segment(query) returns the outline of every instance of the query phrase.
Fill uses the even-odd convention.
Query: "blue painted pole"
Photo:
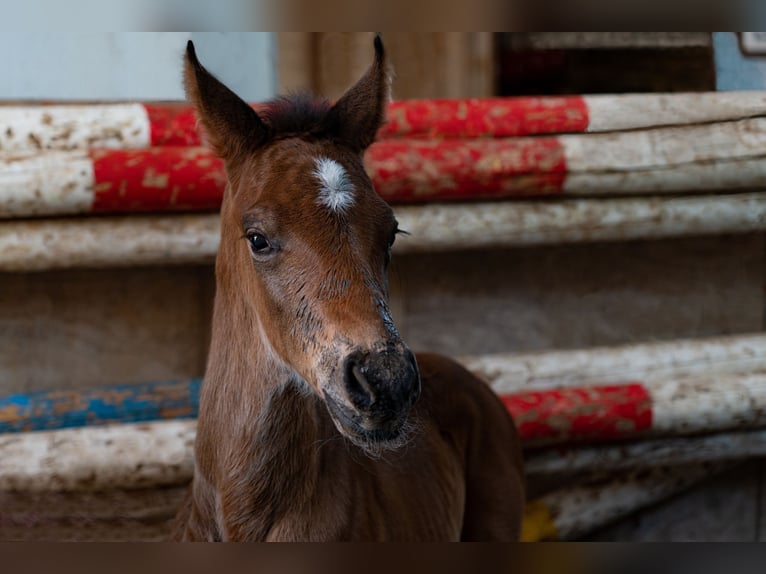
[[[188,380],[114,385],[84,390],[44,391],[26,394],[16,394],[0,398],[0,432],[19,432],[56,429],[119,422],[124,423],[168,419],[193,418],[197,416],[202,378]]]

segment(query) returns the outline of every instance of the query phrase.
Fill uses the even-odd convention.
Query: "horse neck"
[[[299,490],[306,492],[319,464],[316,447],[326,429],[321,413],[319,400],[302,387],[303,383],[295,373],[277,357],[263,338],[259,317],[236,288],[224,281],[226,270],[218,266],[217,273],[219,277],[214,310],[210,355],[201,399],[197,449],[197,464],[208,467],[202,471],[216,482],[245,478],[254,486],[272,494],[281,491],[294,499]]]

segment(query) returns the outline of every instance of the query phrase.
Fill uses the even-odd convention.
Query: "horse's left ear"
[[[326,130],[347,145],[360,152],[364,151],[374,140],[377,132],[385,120],[386,107],[390,99],[390,78],[385,51],[380,35],[376,35],[374,40],[375,56],[373,63],[362,78],[341,97],[328,113],[325,126]]]

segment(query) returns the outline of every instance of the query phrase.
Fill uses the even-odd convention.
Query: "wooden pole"
[[[529,476],[561,477],[583,473],[607,473],[638,468],[651,468],[661,466],[693,464],[741,460],[766,456],[766,429],[728,432],[699,436],[642,440],[626,444],[566,447],[560,446],[529,453],[525,461],[525,470]]]
[[[550,350],[519,353],[503,353],[461,357],[460,361],[470,370],[489,382],[498,394],[508,394],[531,389],[538,390],[587,386],[629,380],[651,383],[677,379],[691,379],[699,376],[760,371],[766,363],[766,335],[759,333],[608,346],[569,350]]]
[[[380,131],[379,139],[408,137],[439,138],[511,137],[567,133],[594,133],[725,122],[766,116],[766,97],[763,92],[710,92],[687,94],[637,94],[615,95],[405,100],[392,102],[388,110],[389,123]],[[193,109],[189,105],[156,103],[94,104],[73,105],[0,105],[0,153],[22,153],[55,150],[87,149],[91,147],[136,148],[163,145],[200,145]],[[263,104],[253,104],[256,109]]]
[[[599,241],[613,241],[766,231],[766,193],[746,193],[721,196],[598,200],[587,199],[514,203],[433,204],[424,206],[401,206],[394,209],[399,223],[410,235],[399,238],[394,247],[394,253],[416,253]],[[213,262],[220,234],[218,216],[210,214],[165,216],[136,215],[119,217],[75,218],[0,222],[0,271],[29,271],[68,268],[179,264]]]
[[[129,424],[99,427],[88,427],[16,434],[12,433],[0,435],[0,490],[39,491],[103,490],[117,488],[137,488],[178,484],[189,480],[193,472],[193,446],[197,421],[161,421],[143,424]]]
[[[523,138],[426,140],[389,138],[372,145],[365,155],[365,165],[380,197],[393,204],[445,201],[553,197],[563,195],[612,197],[627,194],[672,194],[682,192],[749,190],[766,187],[766,118],[729,123],[622,133]],[[205,148],[188,146],[165,146],[128,150],[92,149],[83,151],[53,152],[24,156],[0,155],[0,218],[89,213],[127,213],[153,211],[183,211],[216,210],[220,206],[227,179],[222,161]]]
[[[614,478],[562,488],[527,504],[523,524],[522,541],[561,540],[578,540],[594,530],[630,513],[659,502],[687,489],[726,468],[722,465],[702,464],[654,468],[650,470],[633,471]]]
[[[652,436],[675,436],[693,433],[766,427],[766,374],[744,376],[741,380],[724,376],[706,381],[705,389],[699,381],[685,389],[695,391],[685,396],[663,395],[662,388],[653,392],[637,384],[520,393],[500,397],[516,420],[521,439],[527,447],[584,440],[607,441]],[[172,420],[23,433],[0,434],[0,490],[131,488],[153,484],[174,484],[188,479],[192,470],[192,448],[196,425],[194,420]],[[747,451],[736,458],[748,456]],[[587,461],[579,466],[586,469]],[[189,416],[184,408],[182,416]]]

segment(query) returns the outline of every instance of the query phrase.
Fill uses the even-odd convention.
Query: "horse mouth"
[[[388,417],[383,421],[379,421],[372,425],[363,414],[344,405],[328,394],[325,394],[325,400],[330,416],[339,432],[353,443],[369,453],[378,453],[382,450],[391,450],[401,447],[407,440],[407,426],[408,412]]]

